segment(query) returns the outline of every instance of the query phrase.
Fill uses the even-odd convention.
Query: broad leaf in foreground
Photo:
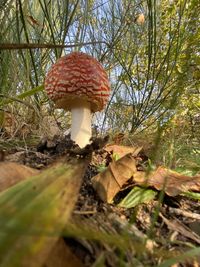
[[[73,159],[72,161],[57,164],[38,175],[21,182],[14,186],[4,191],[0,195],[0,262],[2,267],[42,266],[55,243],[58,239],[71,214],[77,199],[84,171],[87,166],[87,160],[81,160]]]

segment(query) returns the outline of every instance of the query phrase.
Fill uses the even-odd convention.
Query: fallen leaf
[[[38,170],[22,165],[12,162],[0,162],[0,192],[14,185],[19,182],[24,180],[28,177],[38,174],[39,172]]]
[[[132,147],[128,146],[112,145],[108,145],[104,147],[104,150],[108,152],[113,154],[117,154],[119,158],[121,158],[130,153],[133,155],[131,156],[137,156],[142,149],[142,147]]]
[[[129,184],[129,186],[135,184],[147,187],[153,187],[158,190],[164,190],[166,194],[171,196],[175,196],[183,192],[188,191],[193,191],[200,192],[200,176],[185,176],[166,168],[159,166],[155,171],[147,172],[142,171],[138,171],[137,166],[137,158],[132,155],[134,154],[128,154],[116,161],[111,162],[106,170],[100,173],[92,178],[92,184],[101,199],[106,202],[111,203],[116,194],[125,187],[125,185]]]
[[[180,174],[169,169],[159,166],[154,172],[150,173],[146,179],[146,184],[147,182],[148,186],[152,186],[158,190],[164,190],[167,194],[171,196],[175,196],[181,193],[181,192],[190,191],[194,191],[199,192],[200,190],[200,176],[193,176],[193,177]]]
[[[111,162],[106,170],[93,177],[91,181],[94,188],[97,192],[99,196],[102,200],[106,202],[111,203],[114,197],[121,189],[124,184],[133,176],[135,172],[137,172],[136,166],[136,162],[135,158],[130,155],[132,154],[129,154],[124,157],[116,161]]]

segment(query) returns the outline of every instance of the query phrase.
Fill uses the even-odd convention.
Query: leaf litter
[[[6,152],[0,164],[0,172],[10,174],[0,176],[1,191],[47,168],[60,161],[63,157],[68,158],[76,157],[83,158],[90,154],[91,161],[85,173],[71,220],[71,223],[67,225],[62,237],[57,242],[51,250],[55,253],[50,253],[44,266],[50,267],[60,259],[60,266],[97,266],[99,261],[103,262],[101,266],[119,266],[122,257],[127,266],[155,266],[171,257],[174,257],[200,245],[200,232],[199,228],[200,222],[199,214],[200,208],[200,201],[186,196],[181,193],[189,191],[200,192],[200,176],[191,177],[179,174],[162,166],[150,171],[148,165],[148,158],[141,147],[128,147],[116,145],[106,145],[108,138],[96,138],[92,144],[84,149],[80,149],[72,143],[68,136],[56,136],[50,139],[44,139],[35,147]],[[137,203],[131,206],[129,195],[133,195],[135,189],[140,187],[144,194],[147,189],[154,193],[149,199],[144,197],[138,198]],[[188,259],[182,266],[198,266],[200,260],[197,256],[196,260]],[[101,164],[105,167],[101,173],[98,168]],[[152,224],[154,236],[149,235]],[[163,192],[163,199],[161,204],[159,198]],[[120,201],[126,203],[120,206]]]

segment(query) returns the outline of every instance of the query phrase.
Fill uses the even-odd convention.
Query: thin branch
[[[102,43],[108,46],[109,48],[109,44],[107,42],[103,41],[94,41],[96,42],[92,42],[80,43],[68,45],[57,44],[43,44],[25,43],[18,44],[14,43],[8,43],[0,44],[0,50],[9,50],[26,49],[39,49],[37,48],[45,49],[62,48],[70,48],[74,47],[81,46],[91,45],[98,44]]]

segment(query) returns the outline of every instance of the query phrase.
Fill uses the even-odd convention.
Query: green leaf
[[[154,199],[157,194],[157,192],[153,190],[139,187],[134,187],[129,193],[118,205],[118,206],[127,208],[131,208],[134,207],[139,204],[148,202],[153,199]]]

